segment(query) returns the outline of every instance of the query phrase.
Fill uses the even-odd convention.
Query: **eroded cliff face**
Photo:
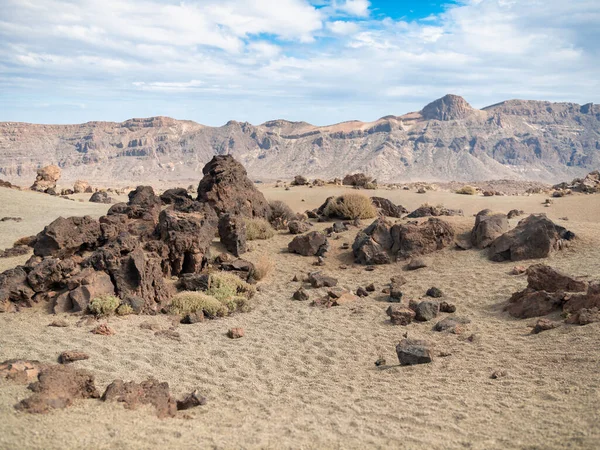
[[[309,177],[330,178],[360,171],[386,182],[425,180],[529,179],[556,182],[582,175],[600,166],[600,105],[511,100],[479,110],[473,108],[461,97],[449,95],[428,104],[422,111],[399,116],[387,116],[371,123],[353,121],[319,128],[304,122],[271,121],[258,126],[232,121],[221,127],[208,127],[189,121],[180,121],[164,117],[128,120],[122,123],[94,122],[78,125],[39,125],[19,123],[0,123],[0,177],[22,185],[30,184],[38,167],[56,163],[63,171],[62,182],[69,182],[80,178],[94,182],[119,183],[197,180],[203,166],[216,154],[230,154],[243,163],[252,179],[273,180],[301,174]]]

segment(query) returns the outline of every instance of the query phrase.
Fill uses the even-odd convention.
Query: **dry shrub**
[[[356,219],[365,219],[372,218],[377,216],[377,210],[372,203],[371,199],[361,194],[355,193],[349,193],[343,195],[328,203],[323,212],[325,216],[351,220]]]
[[[456,191],[457,194],[470,195],[475,195],[477,194],[477,190],[475,187],[467,185],[465,185]]]
[[[263,219],[259,218],[245,218],[246,230],[246,238],[250,241],[259,239],[262,240],[269,239],[274,236],[275,232],[269,222]]]
[[[171,314],[184,315],[197,312],[202,312],[209,318],[222,317],[228,315],[229,311],[226,305],[215,298],[202,292],[192,291],[183,291],[173,296],[169,310]]]
[[[231,297],[242,296],[248,299],[254,296],[256,291],[254,287],[242,280],[236,274],[221,272],[216,272],[211,274],[210,275],[208,285],[207,294],[214,297],[220,301],[224,301]]]
[[[263,279],[273,270],[274,264],[273,260],[264,255],[254,264],[254,269],[253,276],[255,280],[259,281]]]
[[[282,201],[277,200],[269,203],[271,213],[269,221],[273,227],[277,230],[282,230],[286,229],[289,221],[295,219],[295,214],[291,208],[287,204]]]

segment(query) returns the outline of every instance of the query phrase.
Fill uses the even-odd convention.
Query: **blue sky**
[[[389,114],[399,114],[421,109],[425,104],[448,93],[461,95],[478,108],[511,98],[600,103],[600,1],[594,0],[457,0],[453,1],[303,0],[0,0],[0,121],[20,121],[42,123],[79,123],[94,120],[121,121],[129,118],[163,115],[219,126],[232,119],[258,124],[271,119],[303,120],[320,125],[355,119],[370,121]]]

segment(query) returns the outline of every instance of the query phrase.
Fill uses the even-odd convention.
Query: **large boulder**
[[[371,197],[371,200],[374,205],[379,211],[381,215],[389,217],[400,218],[403,216],[401,215],[408,213],[407,209],[400,205],[396,205],[388,199],[381,197],[375,197]]]
[[[157,233],[162,241],[167,245],[169,253],[170,269],[171,275],[178,275],[182,273],[190,273],[199,272],[205,264],[210,245],[217,231],[218,220],[214,211],[208,205],[204,205],[202,211],[187,213],[168,208],[160,213]]]
[[[489,247],[493,241],[504,233],[508,231],[509,225],[507,215],[499,213],[494,213],[488,209],[478,212],[476,217],[475,224],[471,232],[471,244],[477,248],[481,249]]]
[[[81,252],[94,249],[98,246],[101,235],[101,229],[98,221],[88,216],[82,217],[74,217],[64,218],[60,217],[44,228],[42,232],[37,235],[37,239],[33,249],[36,256],[51,256],[63,258]]]
[[[420,224],[397,224],[392,227],[390,231],[393,240],[392,253],[401,259],[405,259],[430,253],[440,250],[450,245],[454,240],[455,231],[450,224],[440,219],[430,217],[427,221]]]
[[[432,350],[427,342],[422,340],[408,339],[404,339],[396,346],[396,350],[400,365],[414,365],[418,364],[429,363],[433,361],[433,357]]]
[[[147,210],[155,209],[158,208],[159,210],[162,204],[160,197],[157,196],[151,186],[139,186],[134,190],[128,193],[128,199],[129,197],[128,205],[133,206],[131,205],[139,206]]]
[[[79,193],[83,193],[87,192],[91,189],[89,184],[87,181],[81,180],[77,180],[74,184],[73,188],[73,192],[78,194]]]
[[[0,305],[10,301],[19,304],[30,306],[35,292],[30,286],[27,280],[27,273],[24,267],[20,266],[7,270],[0,274]]]
[[[349,185],[357,187],[364,187],[370,184],[375,182],[371,176],[366,175],[363,173],[357,173],[355,174],[349,174],[344,177],[342,181],[342,185]]]
[[[56,184],[59,179],[61,175],[61,170],[58,166],[54,165],[51,165],[38,169],[36,179],[34,183],[31,187],[32,190],[40,192],[45,192],[49,189],[56,189]]]
[[[246,242],[246,225],[243,217],[227,214],[223,214],[219,220],[218,229],[220,240],[227,250],[236,256],[239,256],[247,251]]]
[[[530,266],[527,270],[528,287],[537,290],[544,290],[548,292],[585,292],[588,284],[584,281],[576,279],[562,272],[544,264],[537,264]]]
[[[112,197],[110,197],[106,191],[98,191],[93,193],[89,200],[89,202],[106,204],[111,204],[113,201]]]
[[[253,182],[248,178],[245,168],[230,155],[216,155],[203,169],[204,177],[198,185],[198,201],[207,202],[215,211],[220,216],[227,213],[241,215],[245,217],[256,217],[268,219],[270,214],[270,207],[263,194],[255,187]]]
[[[393,242],[390,231],[392,224],[383,218],[378,218],[368,227],[364,230],[358,233],[352,247],[356,263],[369,265],[380,264],[389,264],[391,261],[389,253],[393,245]]]
[[[543,214],[533,214],[518,223],[517,227],[512,230],[505,233],[493,241],[490,246],[489,257],[492,261],[517,261],[526,259],[545,258],[552,252],[562,248],[565,240],[571,240],[574,236],[574,234],[562,227],[555,224]]]
[[[329,247],[327,237],[322,233],[315,231],[302,235],[296,236],[288,245],[288,251],[291,253],[296,253],[305,256],[323,256],[328,251]]]

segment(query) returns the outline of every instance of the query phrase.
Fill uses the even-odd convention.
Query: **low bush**
[[[264,240],[272,238],[274,236],[275,232],[273,228],[268,221],[258,218],[245,218],[246,228],[246,238],[250,241],[259,239]]]
[[[119,307],[121,302],[119,298],[113,295],[108,294],[96,297],[89,302],[88,309],[92,314],[99,316],[103,316],[113,314]]]
[[[205,316],[209,318],[222,317],[228,315],[229,311],[227,306],[215,298],[202,292],[194,291],[183,291],[173,296],[169,310],[171,314],[184,315],[197,312],[203,312]]]
[[[223,272],[216,272],[209,275],[208,290],[205,292],[220,301],[224,301],[230,298],[238,296],[242,296],[249,299],[255,295],[255,288],[239,278],[237,275]]]
[[[353,193],[349,193],[336,198],[333,200],[328,202],[324,209],[323,214],[328,217],[353,220],[354,219],[366,219],[376,217],[378,211],[372,203],[371,199],[361,194]]]
[[[273,228],[277,230],[282,230],[286,229],[289,221],[294,219],[295,214],[291,208],[287,204],[282,201],[277,200],[269,203],[271,213],[269,221]]]
[[[467,185],[465,185],[456,191],[457,194],[470,195],[475,195],[477,194],[477,190],[475,187]]]
[[[274,264],[273,260],[266,256],[262,256],[254,265],[254,269],[253,276],[255,280],[259,281],[263,279],[273,270]]]

